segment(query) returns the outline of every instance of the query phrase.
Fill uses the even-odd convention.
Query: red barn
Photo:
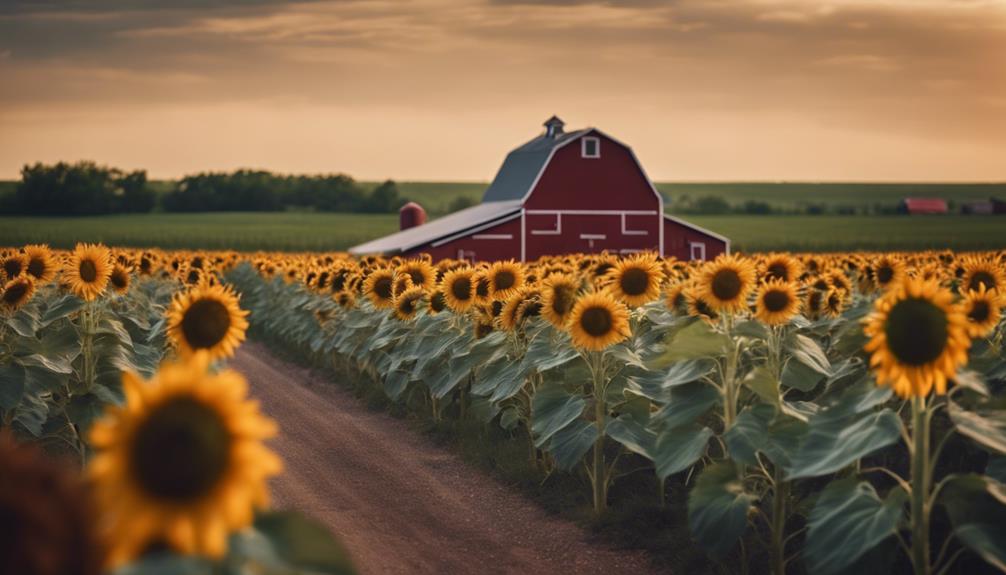
[[[681,259],[710,259],[729,250],[729,239],[664,213],[663,200],[629,147],[593,127],[565,133],[563,121],[554,116],[544,123],[544,133],[510,152],[478,205],[349,249],[352,254],[413,255],[428,252],[434,259],[451,258],[478,261],[516,260],[529,261],[550,254],[607,252],[625,254],[649,250]]]
[[[920,214],[944,214],[948,213],[948,205],[945,200],[937,198],[905,198],[901,203],[899,210],[903,213],[915,215]]]

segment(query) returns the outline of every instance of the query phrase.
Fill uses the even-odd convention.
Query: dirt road
[[[348,392],[303,368],[278,360],[258,343],[245,343],[231,364],[248,378],[253,395],[261,401],[264,411],[279,422],[282,435],[270,444],[285,459],[286,472],[273,483],[274,506],[302,509],[329,526],[348,548],[363,574],[565,573],[642,574],[654,572],[644,554],[607,548],[576,525],[548,515],[522,496],[408,428],[406,422],[369,410]]]

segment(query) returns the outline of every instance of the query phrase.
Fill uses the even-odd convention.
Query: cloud
[[[402,109],[424,117],[464,116],[473,125],[496,126],[495,117],[526,114],[523,124],[537,126],[539,110],[578,110],[589,124],[616,122],[650,124],[655,135],[637,134],[641,138],[698,139],[675,127],[709,125],[723,153],[744,153],[730,144],[741,130],[769,130],[765,137],[782,157],[826,133],[858,129],[863,134],[886,134],[909,141],[944,142],[946,147],[982,144],[989,155],[1006,149],[1005,78],[994,71],[1006,69],[1006,9],[1000,3],[947,0],[891,0],[882,4],[858,0],[628,0],[351,0],[314,2],[274,0],[155,0],[148,2],[66,0],[61,2],[4,2],[0,10],[0,119],[8,122],[56,109],[74,119],[111,106],[140,120],[163,109],[249,109],[280,115],[290,106],[380,118],[380,111],[395,110],[395,122],[406,121]],[[821,157],[814,165],[837,172],[850,163],[840,157]],[[762,119],[772,117],[781,128],[776,135]],[[664,169],[680,172],[667,157]],[[847,154],[870,154],[860,146]]]

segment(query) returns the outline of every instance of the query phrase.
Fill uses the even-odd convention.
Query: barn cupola
[[[545,136],[548,138],[556,138],[564,133],[564,127],[565,123],[559,118],[554,115],[543,123],[546,129]]]

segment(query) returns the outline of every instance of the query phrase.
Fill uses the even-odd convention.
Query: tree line
[[[63,162],[50,165],[39,163],[23,166],[20,180],[12,192],[0,197],[0,212],[29,215],[93,215],[123,213],[143,213],[159,210],[170,212],[260,211],[282,211],[288,209],[312,209],[320,211],[370,213],[396,212],[407,200],[401,197],[396,184],[389,180],[370,190],[344,174],[307,176],[281,175],[259,170],[239,170],[232,172],[210,172],[190,175],[172,183],[170,189],[160,193],[149,183],[145,170],[127,171],[83,161],[71,164]]]

